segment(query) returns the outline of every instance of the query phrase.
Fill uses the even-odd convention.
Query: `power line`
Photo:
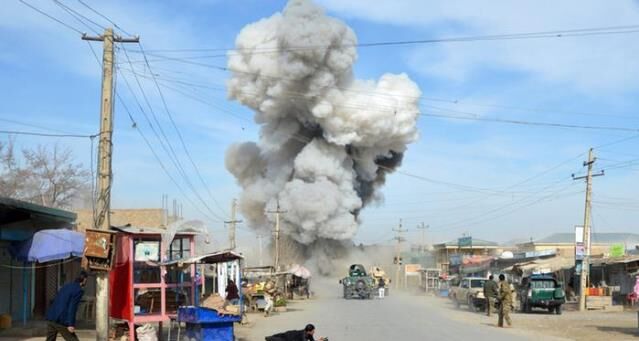
[[[506,119],[485,117],[469,117],[449,115],[421,113],[422,116],[451,119],[487,122],[491,122],[508,124],[512,124],[534,126],[541,126],[559,128],[581,129],[592,130],[599,130],[622,131],[639,133],[639,128],[630,128],[606,126],[583,125],[560,123],[550,122],[530,121],[510,119]]]
[[[194,161],[190,152],[186,145],[184,139],[173,118],[172,114],[167,105],[166,100],[160,86],[157,81],[153,72],[150,64],[147,59],[144,49],[141,43],[137,43],[143,55],[150,73],[152,75],[153,81],[159,94],[166,113],[173,127],[177,134],[184,151],[188,159],[195,170],[198,177],[200,181],[205,188],[211,199],[222,213],[226,216],[226,213],[219,203],[212,194],[208,185],[204,179],[198,167]]]
[[[607,126],[583,125],[553,122],[533,121],[485,117],[481,117],[481,115],[476,113],[465,111],[460,111],[444,108],[430,106],[430,108],[440,111],[469,115],[469,116],[450,115],[430,113],[421,113],[422,116],[460,120],[464,120],[508,124],[535,126],[551,127],[556,128],[581,129],[590,130],[621,131],[639,133],[639,128],[634,128]],[[199,63],[193,63],[197,65],[205,65],[214,69],[237,72],[228,68]],[[371,106],[341,105],[333,105],[336,107],[342,107],[360,109],[367,109]],[[239,72],[267,78],[286,79],[281,77],[267,76],[259,73]],[[290,93],[284,95],[279,97],[296,98],[303,99],[302,94]],[[377,105],[376,107],[384,109],[393,110],[394,108]],[[350,90],[337,87],[328,87],[331,88],[336,88],[343,91],[348,91]],[[189,85],[197,86],[201,86],[196,84],[192,83]],[[244,92],[242,93],[250,94],[250,92]],[[386,96],[392,96],[390,93]],[[154,79],[157,76],[153,75]]]
[[[616,26],[589,28],[546,31],[504,34],[485,35],[422,39],[414,40],[390,41],[384,41],[363,43],[347,44],[342,45],[341,47],[368,47],[391,46],[441,43],[460,42],[467,42],[528,39],[553,38],[575,37],[596,35],[625,34],[639,32],[639,25],[625,25],[621,26]],[[306,46],[292,46],[284,48],[261,48],[257,47],[251,48],[202,48],[180,49],[165,49],[149,50],[149,52],[198,52],[225,51],[232,52],[249,50],[253,53],[263,53],[300,50],[316,49],[327,48],[327,45],[308,45]]]
[[[54,3],[65,11],[71,16],[90,30],[91,30],[97,35],[99,35],[99,31],[96,30],[87,24],[84,20],[85,20],[94,25],[100,29],[105,31],[106,27],[97,23],[91,19],[78,12],[70,7],[64,4],[59,0],[53,0]]]
[[[72,138],[93,138],[100,135],[98,134],[91,135],[71,134],[62,134],[44,133],[24,131],[6,130],[0,130],[0,133],[4,134],[17,135],[25,135],[34,136],[49,137]]]
[[[123,32],[124,33],[129,36],[133,36],[135,35],[129,33],[118,25],[118,24],[111,20],[111,19],[87,4],[84,1],[80,0],[76,0],[82,5],[87,8],[94,13],[106,20],[116,28]]]
[[[55,21],[69,29],[81,35],[85,33],[66,23],[61,20],[56,18],[51,15],[28,3],[24,0],[19,0],[20,2],[26,6]]]
[[[191,198],[187,195],[182,187],[177,180],[173,177],[164,164],[159,156],[146,136],[139,127],[137,123],[134,119],[128,107],[123,100],[118,92],[115,92],[116,96],[118,100],[122,105],[127,113],[130,120],[134,128],[142,138],[149,149],[160,166],[163,171],[171,181],[178,189],[179,191],[190,204],[203,215],[212,221],[217,222],[222,222],[211,217],[206,213],[199,208]]]

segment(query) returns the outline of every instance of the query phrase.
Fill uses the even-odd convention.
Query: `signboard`
[[[461,264],[462,260],[462,259],[461,255],[457,254],[453,254],[455,255],[450,255],[449,260],[450,265],[453,266]]]
[[[580,244],[578,243],[582,243],[583,245],[584,239],[584,227],[582,226],[575,226],[575,243]]]
[[[467,237],[458,238],[458,247],[472,247],[472,237],[469,236]]]
[[[156,261],[156,262],[160,260],[160,249],[159,251],[160,243],[157,241],[142,241],[135,244],[135,261]]]
[[[612,257],[623,257],[625,254],[625,246],[622,244],[614,244],[610,246],[609,251],[609,256]]]
[[[575,247],[575,259],[578,260],[583,260],[585,255],[585,246],[582,244],[584,243],[577,243]]]
[[[422,267],[421,264],[406,264],[405,267],[405,274],[408,275],[418,275]]]

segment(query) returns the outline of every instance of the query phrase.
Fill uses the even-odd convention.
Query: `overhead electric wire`
[[[73,135],[75,133],[69,131],[52,128],[39,125],[31,123],[19,121],[11,119],[0,118],[0,122],[1,121],[18,125],[30,127],[48,131],[51,131],[64,134],[69,134]]]
[[[200,181],[205,188],[211,199],[221,212],[225,215],[227,215],[226,212],[212,194],[208,185],[204,179],[197,165],[194,161],[190,152],[185,143],[183,136],[173,118],[173,116],[167,105],[166,100],[159,84],[154,74],[151,66],[147,59],[144,49],[141,43],[138,42],[138,45],[143,56],[146,61],[146,64],[153,79],[153,81],[159,94],[166,113],[179,139],[185,153],[192,166],[195,170],[198,177]]]
[[[161,126],[157,117],[154,117],[157,126],[157,130],[154,126],[153,123],[137,98],[127,79],[123,76],[125,84],[131,93],[148,124],[151,130],[160,143],[160,145],[167,155],[171,162],[178,171],[189,188],[211,215],[224,222],[224,219],[212,211],[206,202],[201,196],[191,181],[175,152]],[[155,116],[150,103],[139,80],[136,80],[144,98],[151,112],[151,116]]]
[[[83,1],[81,0],[77,0],[80,4],[87,8],[91,11],[104,19],[114,26],[114,27],[118,29],[124,33],[129,36],[133,36],[133,35],[129,33],[108,17],[87,4]]]
[[[371,47],[444,43],[457,42],[471,42],[501,40],[536,39],[545,38],[559,38],[598,35],[623,34],[639,32],[639,25],[623,25],[619,26],[615,26],[588,28],[560,30],[529,32],[503,34],[483,35],[442,38],[437,38],[410,40],[369,42],[350,44],[343,44],[342,47]],[[264,53],[286,51],[317,49],[330,47],[326,45],[308,45],[306,46],[291,46],[284,48],[202,48],[180,49],[163,49],[149,50],[149,52],[196,52],[229,51],[229,52],[250,50],[253,53]]]
[[[430,107],[440,111],[447,111],[467,115],[469,116],[449,115],[430,113],[420,113],[422,116],[438,118],[473,121],[520,125],[537,126],[558,128],[577,129],[610,131],[624,131],[628,132],[639,133],[639,128],[633,128],[609,126],[587,125],[572,124],[566,123],[554,122],[532,121],[491,117],[483,117],[479,114],[471,112],[455,110],[430,106]],[[239,72],[242,73],[251,74],[257,77],[276,78],[281,77],[272,77],[257,73]],[[236,72],[224,67],[207,65],[208,66],[215,69]],[[357,108],[357,106],[351,105],[335,105],[335,107],[346,107]],[[294,98],[296,93],[286,93],[284,97]],[[343,91],[347,89],[336,87],[329,88],[336,88]],[[298,94],[297,98],[303,98],[302,94]],[[392,96],[390,93],[386,96]],[[383,107],[377,104],[377,107]],[[153,75],[154,79],[157,76]],[[388,107],[389,110],[393,108]],[[367,106],[366,108],[371,108]]]
[[[164,164],[159,156],[146,136],[139,127],[133,117],[130,111],[122,99],[120,95],[116,91],[116,96],[118,100],[122,105],[127,113],[129,118],[131,121],[134,128],[142,138],[149,149],[160,166],[163,171],[174,185],[178,188],[178,190],[182,195],[191,205],[194,208],[204,216],[210,220],[214,222],[223,222],[223,220],[216,220],[217,218],[213,218],[201,209],[186,193],[182,187],[177,180],[173,177]]]
[[[76,28],[51,15],[32,5],[28,3],[24,0],[19,0],[21,3],[28,7],[53,20],[64,26],[69,29],[81,35],[85,34],[84,33]]]
[[[42,136],[40,137],[50,137],[73,138],[93,138],[100,135],[98,134],[91,135],[75,134],[63,134],[45,133],[25,131],[9,130],[0,130],[0,133],[4,134],[17,135]]]
[[[90,30],[91,30],[98,35],[101,33],[87,24],[85,20],[92,24],[100,29],[105,30],[106,27],[96,22],[63,3],[59,0],[53,0],[54,3],[65,11],[79,22],[84,25]]]

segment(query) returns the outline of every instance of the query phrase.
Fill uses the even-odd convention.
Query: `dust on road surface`
[[[316,336],[327,336],[330,341],[351,340],[388,340],[399,341],[415,339],[444,340],[534,340],[540,337],[534,333],[513,329],[502,329],[495,327],[496,318],[481,324],[466,322],[462,319],[450,317],[455,313],[430,302],[439,298],[429,298],[391,291],[391,295],[384,299],[362,300],[346,300],[341,297],[336,279],[332,284],[322,285],[325,290],[320,291],[314,300],[290,302],[289,311],[264,318],[260,315],[249,314],[250,326],[236,328],[236,335],[240,341],[263,341],[265,337],[280,332],[293,329],[301,329],[308,323],[313,323],[316,327]],[[550,336],[543,339],[554,340]]]

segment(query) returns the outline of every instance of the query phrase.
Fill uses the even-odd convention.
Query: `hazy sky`
[[[639,32],[625,33],[537,39],[454,42],[360,48],[355,71],[357,78],[376,79],[385,72],[406,73],[418,83],[423,93],[422,110],[423,114],[625,128],[629,131],[564,128],[423,116],[419,123],[420,140],[410,146],[399,173],[392,174],[383,190],[386,201],[364,209],[358,242],[388,242],[401,217],[413,241],[421,238],[414,226],[422,222],[429,224],[428,241],[444,241],[468,232],[477,238],[499,241],[538,238],[554,232],[571,232],[583,219],[584,183],[571,180],[571,174],[581,175],[588,148],[598,146],[596,170],[606,169],[606,176],[596,178],[593,193],[593,227],[595,232],[636,231],[639,212],[638,189],[639,133]],[[162,170],[120,103],[115,108],[113,207],[120,208],[160,207],[163,192],[183,202],[187,216],[206,220],[217,234],[215,240],[223,240],[221,218],[227,218],[231,199],[240,191],[224,167],[224,151],[233,142],[257,139],[258,133],[249,110],[227,100],[223,83],[227,79],[225,49],[232,47],[241,27],[283,9],[285,1],[84,1],[141,40],[174,122],[210,190],[204,189],[175,131],[136,44],[119,45],[117,89],[138,126],[198,210],[193,207]],[[0,130],[55,131],[90,134],[98,130],[101,69],[87,43],[78,34],[14,0],[3,2],[0,24]],[[491,35],[632,25],[639,22],[639,1],[601,1],[374,1],[319,0],[320,4],[354,29],[361,43]],[[142,112],[155,114],[192,184],[214,214],[201,205],[152,132]],[[80,162],[90,165],[91,145],[89,139],[14,137],[19,147],[58,143],[72,147]],[[83,32],[93,33],[52,1],[27,1]],[[75,0],[60,2],[104,26],[110,23]],[[132,72],[136,72],[153,110],[145,105]],[[143,110],[138,106],[125,81],[134,88]],[[245,228],[240,235],[246,241],[253,237]],[[101,57],[101,44],[93,42],[92,46]],[[37,125],[51,130],[44,130],[24,124]]]

